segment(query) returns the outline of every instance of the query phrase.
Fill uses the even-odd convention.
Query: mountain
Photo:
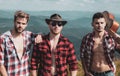
[[[38,33],[47,34],[49,31],[47,24],[45,23],[45,19],[50,17],[48,16],[50,15],[57,12],[61,14],[59,15],[62,15],[63,19],[65,18],[65,20],[69,21],[68,22],[64,27],[62,32],[64,36],[69,38],[73,43],[75,47],[77,57],[79,60],[79,52],[80,54],[79,50],[81,41],[84,35],[87,34],[87,33],[92,31],[91,20],[92,22],[92,14],[91,12],[87,12],[73,11],[48,11],[34,12],[28,11],[30,15],[30,20],[28,24],[28,26],[26,30],[29,30],[35,33]],[[0,9],[0,33],[2,33],[12,28],[13,26],[13,19],[14,15],[12,14],[15,12],[11,11],[10,12],[8,11],[1,11]],[[116,19],[119,23],[120,20],[120,17],[118,16],[117,15]],[[120,34],[120,29],[118,29],[118,33]]]

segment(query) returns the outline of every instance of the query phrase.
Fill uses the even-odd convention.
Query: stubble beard
[[[15,27],[15,32],[19,34],[23,32],[24,30],[25,29],[19,30],[19,28]]]
[[[50,30],[52,34],[56,35],[60,34],[60,32],[56,32],[52,30]]]

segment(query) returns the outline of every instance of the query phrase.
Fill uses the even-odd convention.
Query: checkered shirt
[[[94,42],[93,38],[95,34],[94,32],[92,33],[90,33],[83,37],[83,38],[80,48],[80,56],[82,60],[83,58],[85,62],[85,66],[86,66],[88,71],[89,71],[91,67],[92,61],[93,57],[92,59],[93,54],[92,50],[93,51]],[[107,61],[109,66],[110,66],[111,70],[113,70],[114,73],[115,70],[115,65],[113,61],[114,55],[115,45],[116,47],[115,42],[111,36],[109,36],[107,32],[105,32],[103,42],[103,47],[106,60]]]
[[[24,31],[22,35],[23,35],[24,39],[24,47],[22,59],[19,59],[17,53],[16,54],[16,49],[14,45],[12,36],[10,32],[11,31],[7,31],[7,32],[0,36],[0,64],[5,66],[6,70],[8,74],[8,76],[29,76],[29,56],[31,45],[33,43],[31,43],[33,39],[32,39],[31,35],[32,37],[32,33],[28,31]]]
[[[67,65],[69,65],[69,70],[72,71],[77,70],[78,66],[77,65],[77,61],[76,59],[74,47],[72,43],[66,38],[61,35],[59,39],[59,41],[56,47],[55,58],[56,72],[56,76],[68,76],[67,69]],[[50,45],[49,34],[43,37],[43,42],[38,45],[34,46],[34,50],[33,50],[31,62],[31,68],[32,70],[36,70],[39,69],[38,72],[39,76],[52,76],[51,73],[52,59],[50,58],[52,58],[51,54]],[[39,67],[38,69],[38,65],[39,63]]]

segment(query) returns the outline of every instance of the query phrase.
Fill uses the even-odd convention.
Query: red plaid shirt
[[[92,49],[93,51],[94,42],[93,38],[95,34],[94,32],[92,33],[90,33],[85,36],[82,41],[80,49],[80,55],[81,59],[84,59],[85,63],[85,67],[86,65],[88,72],[91,68],[93,54]],[[111,70],[115,71],[116,68],[114,62],[113,61],[115,46],[115,42],[111,36],[110,37],[106,31],[104,35],[103,46],[105,57],[107,61],[109,66],[110,66]]]
[[[67,69],[67,63],[69,66],[70,71],[73,71],[77,69],[78,68],[77,63],[76,57],[75,55],[75,51],[72,43],[66,38],[61,35],[59,39],[59,41],[56,48],[55,57],[56,73],[57,75],[55,76],[68,76]],[[31,61],[31,69],[35,70],[39,69],[38,72],[40,76],[52,76],[51,73],[51,67],[52,63],[50,45],[49,34],[43,37],[43,42],[38,45],[34,46],[34,48]],[[39,63],[39,67],[38,69],[38,65]]]
[[[0,41],[0,64],[4,65],[8,74],[8,76],[29,76],[29,55],[32,42],[32,37],[31,39],[32,34],[31,32],[25,31],[23,32],[24,42],[24,50],[23,54],[22,59],[19,59],[17,53],[16,54],[16,49],[13,42],[11,33],[10,32],[9,30],[8,32],[7,32],[2,35],[1,34]]]

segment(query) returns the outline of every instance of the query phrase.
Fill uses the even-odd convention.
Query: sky
[[[120,0],[0,0],[0,10],[19,10],[17,9],[21,10],[34,11],[47,11],[51,10],[64,11],[102,11],[106,10],[114,13],[118,13],[119,15],[120,11]]]

